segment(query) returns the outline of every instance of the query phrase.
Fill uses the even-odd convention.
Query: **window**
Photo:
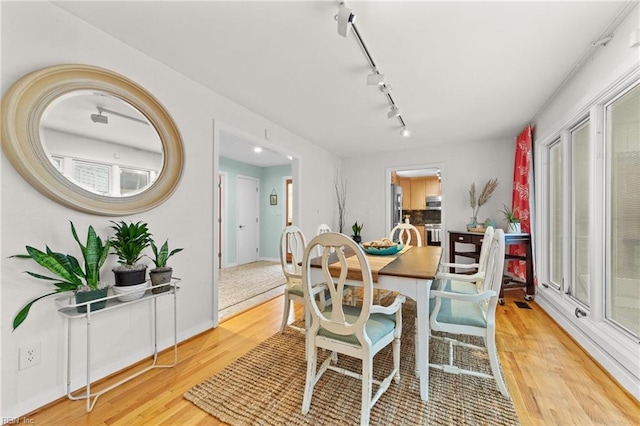
[[[637,79],[634,83],[605,95],[588,109],[589,113],[576,117],[575,124],[560,130],[561,137],[552,138],[545,146],[544,203],[544,215],[547,226],[543,247],[549,247],[544,253],[543,282],[556,290],[553,297],[562,299],[572,314],[577,307],[588,308],[586,321],[597,323],[607,336],[625,336],[636,344],[640,338],[640,83]]]
[[[606,297],[606,318],[636,337],[640,336],[640,83],[608,104],[605,109],[605,144],[608,157],[607,186],[609,197],[606,201],[608,209],[607,226],[607,234]]]
[[[120,168],[120,195],[132,195],[146,188],[149,184],[150,177],[148,171],[124,168]]]
[[[589,254],[590,240],[589,236],[590,224],[590,210],[591,178],[593,174],[591,165],[592,153],[592,144],[590,136],[590,129],[589,120],[586,120],[570,130],[570,144],[572,156],[571,172],[572,171],[571,189],[573,201],[572,210],[572,251],[573,255],[571,283],[569,293],[583,304],[589,307]]]
[[[549,149],[549,213],[549,242],[548,261],[550,273],[550,284],[557,289],[561,289],[563,284],[563,249],[562,204],[563,196],[562,161],[562,154],[560,140],[558,139],[552,143]]]
[[[74,160],[73,163],[73,179],[80,185],[95,193],[105,194],[109,194],[110,166],[96,163]]]

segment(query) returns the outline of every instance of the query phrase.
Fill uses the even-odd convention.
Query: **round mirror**
[[[21,175],[38,190],[53,200],[82,211],[106,215],[121,215],[137,213],[155,207],[167,199],[176,188],[181,176],[183,164],[183,146],[177,128],[168,114],[155,98],[135,83],[113,72],[95,67],[79,65],[60,65],[31,73],[18,81],[5,94],[2,104],[2,144],[4,152]]]

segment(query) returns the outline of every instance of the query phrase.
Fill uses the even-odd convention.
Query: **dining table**
[[[416,327],[418,343],[415,348],[415,370],[419,378],[420,390],[420,396],[423,401],[428,401],[429,377],[428,373],[429,363],[429,302],[431,285],[436,276],[441,258],[442,250],[440,246],[408,246],[396,254],[385,256],[374,255],[365,253],[371,269],[374,289],[398,292],[415,301],[417,310]],[[353,286],[362,286],[362,275],[357,261],[348,261],[355,258],[355,253],[350,253],[345,249],[349,270],[347,276],[347,284]],[[320,258],[311,259],[311,279],[315,282],[323,279]],[[338,277],[340,271],[336,264],[333,268],[330,261],[329,271],[332,276]]]

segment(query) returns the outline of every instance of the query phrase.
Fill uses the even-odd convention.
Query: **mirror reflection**
[[[125,197],[139,194],[153,184],[162,171],[163,161],[163,145],[157,131],[140,111],[125,101],[109,93],[92,90],[74,90],[57,98],[44,110],[40,123],[40,134],[43,148],[53,166],[68,180],[75,185],[96,194],[114,197]]]

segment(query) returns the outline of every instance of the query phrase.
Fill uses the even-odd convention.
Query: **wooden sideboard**
[[[519,233],[505,233],[505,246],[520,244],[525,245],[525,256],[512,255],[508,253],[504,254],[507,262],[513,260],[526,261],[526,278],[525,282],[520,281],[510,276],[505,276],[500,293],[499,300],[500,304],[504,304],[503,293],[505,289],[524,287],[526,291],[524,298],[527,300],[533,300],[535,296],[535,290],[533,268],[533,260],[531,238],[531,234]],[[476,262],[479,260],[479,256],[484,234],[480,233],[461,231],[449,231],[449,262],[455,263],[456,256],[470,258]],[[464,251],[459,245],[473,245],[472,250]],[[450,272],[455,272],[455,268],[451,268]]]

